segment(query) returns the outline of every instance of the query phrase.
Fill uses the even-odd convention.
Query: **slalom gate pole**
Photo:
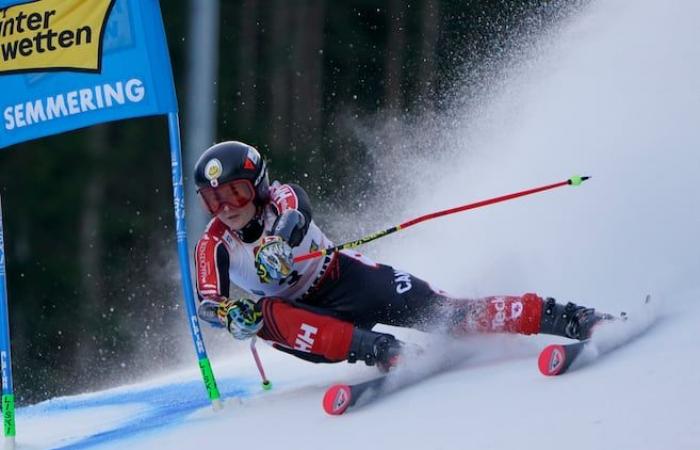
[[[427,214],[405,222],[385,230],[373,233],[357,240],[351,241],[329,248],[319,250],[295,257],[294,263],[325,256],[330,253],[350,248],[354,248],[359,246],[420,223],[440,217],[478,208],[497,203],[503,202],[517,198],[569,185],[574,186],[578,186],[591,177],[573,176],[567,180],[552,184],[538,187],[485,200]]]
[[[181,145],[179,123],[179,117],[177,113],[169,113],[168,119],[171,153],[173,190],[174,198],[174,208],[178,251],[184,297],[188,320],[205,388],[215,410],[221,408],[220,393],[205,348],[197,316],[190,271],[185,214],[185,204],[182,167]]]
[[[5,439],[5,449],[14,449],[16,432],[15,423],[15,412],[12,371],[11,354],[11,345],[9,327],[9,317],[6,278],[3,224],[2,217],[2,204],[0,198],[0,329],[0,358],[2,382],[2,405],[3,427]]]

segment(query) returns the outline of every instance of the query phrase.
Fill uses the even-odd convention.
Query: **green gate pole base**
[[[202,358],[199,362],[201,372],[208,395],[212,403],[213,410],[219,410],[223,408],[219,392],[210,362],[207,358]]]
[[[4,434],[5,438],[3,448],[7,450],[14,450],[15,446],[15,437],[16,433],[15,424],[15,408],[14,395],[10,394],[2,395],[2,410]]]

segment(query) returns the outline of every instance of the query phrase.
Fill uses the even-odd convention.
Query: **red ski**
[[[322,402],[324,410],[331,415],[342,415],[350,408],[355,408],[420,382],[449,369],[465,359],[468,355],[446,351],[443,347],[440,351],[435,352],[431,351],[425,353],[421,350],[416,352],[402,364],[394,368],[390,372],[367,381],[355,384],[335,384],[327,389]]]
[[[384,375],[379,377],[365,382],[352,385],[342,384],[337,384],[332,386],[327,389],[323,399],[323,407],[327,414],[334,415],[341,415],[349,408],[355,405],[361,398],[363,403],[370,401],[379,395],[382,387],[386,381],[388,375]]]
[[[606,321],[595,327],[593,335],[590,339],[584,341],[560,345],[549,345],[542,350],[538,359],[538,366],[541,373],[546,376],[556,376],[586,365],[597,359],[601,355],[611,352],[634,339],[646,331],[653,323],[655,319],[653,308],[647,308],[651,299],[650,295],[647,295],[643,306],[646,307],[630,318],[623,313],[620,320]]]
[[[585,348],[589,341],[584,341],[570,344],[560,345],[549,345],[543,349],[539,356],[538,363],[539,369],[542,374],[548,376],[553,376],[565,373],[571,366]]]

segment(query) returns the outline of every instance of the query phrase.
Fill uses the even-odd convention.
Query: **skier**
[[[387,370],[398,362],[403,344],[390,334],[371,331],[379,323],[457,336],[473,333],[498,332],[529,334],[543,333],[583,340],[588,337],[594,324],[607,316],[573,303],[563,305],[550,298],[543,299],[534,293],[517,296],[497,296],[473,299],[453,298],[411,274],[375,262],[355,251],[342,250],[320,258],[294,263],[293,257],[334,245],[314,222],[308,194],[296,184],[269,183],[266,162],[255,148],[240,142],[232,141],[216,144],[205,151],[196,163],[194,178],[199,195],[212,218],[195,248],[196,286],[199,299],[198,317],[214,326],[226,328],[236,339],[246,339],[257,335],[280,350],[312,362],[360,361]],[[259,300],[229,299],[231,282]]]

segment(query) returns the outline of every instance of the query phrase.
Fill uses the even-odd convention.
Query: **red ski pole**
[[[250,343],[250,349],[261,377],[262,382],[262,386],[264,390],[269,390],[272,388],[272,384],[266,376],[263,366],[256,347],[256,336],[253,336]]]
[[[357,240],[351,241],[332,247],[308,253],[294,258],[295,263],[310,259],[324,256],[330,253],[350,248],[354,248],[364,244],[420,223],[440,217],[482,207],[549,190],[569,185],[574,186],[578,186],[591,177],[585,176],[574,176],[567,180],[552,184],[538,187],[485,200],[427,214],[405,222],[382,231],[373,233]]]

